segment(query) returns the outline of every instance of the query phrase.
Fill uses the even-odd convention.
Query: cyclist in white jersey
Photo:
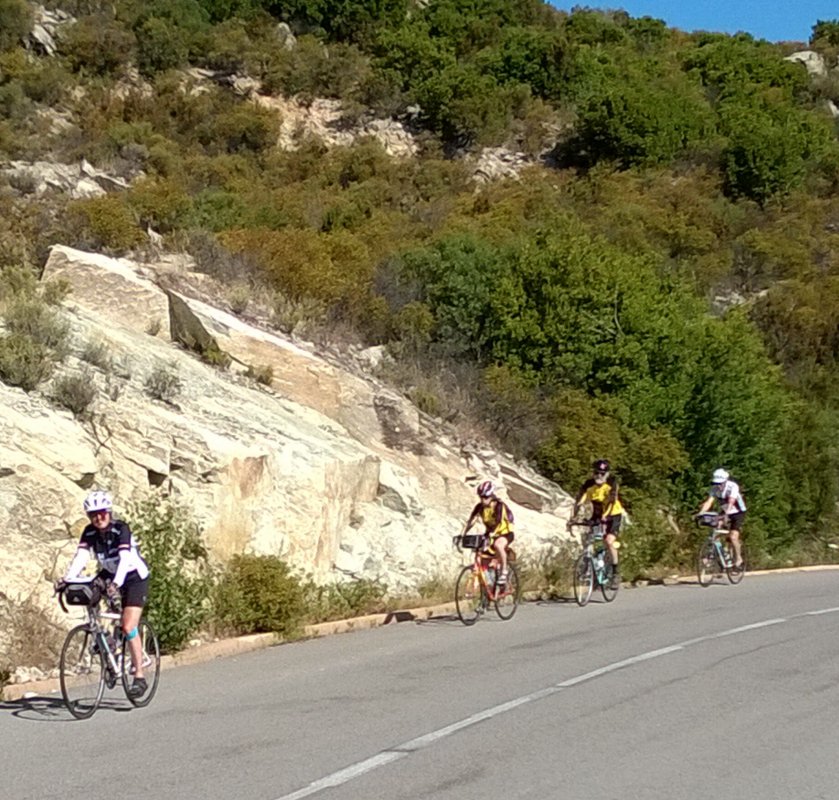
[[[745,515],[747,509],[738,483],[730,479],[729,473],[724,469],[718,468],[713,473],[708,496],[700,509],[699,514],[707,512],[716,504],[721,515],[720,526],[728,528],[730,532],[729,536],[734,552],[735,566],[739,568],[743,564],[740,536]]]
[[[64,581],[70,581],[79,576],[93,554],[100,567],[98,576],[106,580],[109,595],[119,594],[122,601],[121,625],[128,642],[134,670],[134,680],[129,690],[130,695],[138,697],[145,693],[147,686],[143,669],[141,643],[138,637],[138,626],[148,593],[149,568],[141,556],[129,526],[123,521],[114,519],[112,515],[113,504],[109,494],[103,491],[93,491],[84,500],[84,509],[90,521],[81,534],[76,554],[65,575]]]

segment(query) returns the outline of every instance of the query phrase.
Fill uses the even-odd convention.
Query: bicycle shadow
[[[22,720],[40,722],[78,722],[70,713],[61,697],[46,695],[37,695],[16,700],[0,701],[0,712],[7,712],[12,716]],[[96,712],[111,711],[122,713],[129,711],[133,708],[127,701],[120,702],[117,698],[109,699],[103,698]]]

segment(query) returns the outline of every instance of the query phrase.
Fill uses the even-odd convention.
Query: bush
[[[92,372],[86,368],[79,374],[66,374],[55,380],[53,387],[53,397],[61,406],[72,412],[75,417],[82,417],[85,413],[97,395],[97,389]]]
[[[303,589],[299,580],[292,572],[286,563],[276,556],[236,555],[228,563],[217,584],[214,594],[215,623],[223,630],[239,634],[270,632],[286,636],[292,636],[298,633],[302,625],[306,606]]]
[[[162,365],[158,365],[147,378],[144,385],[147,392],[153,398],[168,403],[172,403],[182,389],[182,383],[176,372],[176,366],[173,364],[168,367]]]
[[[30,4],[24,0],[0,0],[0,51],[9,49],[19,44],[31,31],[33,20]]]
[[[75,201],[68,206],[68,215],[71,225],[71,234],[76,236],[75,245],[81,249],[96,250],[105,250],[117,254],[122,253],[142,243],[145,239],[145,234],[139,227],[132,211],[121,196],[106,195],[92,199]]]
[[[155,627],[164,653],[181,649],[206,618],[212,581],[207,550],[203,542],[200,529],[187,510],[171,498],[155,495],[130,505],[127,518],[131,527],[141,544],[141,552],[150,569],[149,600],[145,615]]]
[[[305,595],[308,620],[314,623],[382,612],[387,610],[387,585],[377,579],[356,579],[351,581],[321,585],[308,582],[305,587]]]
[[[65,356],[68,332],[68,327],[55,310],[38,297],[25,295],[16,297],[7,305],[4,315],[6,326],[10,332],[27,336],[35,342],[49,348],[60,358]]]
[[[94,75],[105,75],[118,72],[127,66],[132,58],[136,43],[134,35],[104,13],[80,18],[62,37],[59,47],[71,68],[75,71]]]
[[[50,351],[42,344],[25,335],[13,333],[0,339],[0,377],[6,384],[19,387],[28,392],[50,377],[53,369],[53,362]]]
[[[112,369],[113,361],[108,345],[103,342],[98,342],[90,340],[86,343],[81,354],[81,358],[88,363],[101,369],[107,373]]]

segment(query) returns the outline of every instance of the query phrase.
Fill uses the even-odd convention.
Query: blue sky
[[[568,11],[575,6],[586,6],[593,8],[623,9],[633,17],[649,16],[664,20],[668,26],[686,31],[703,30],[730,33],[745,31],[758,38],[763,38],[774,42],[787,40],[808,42],[815,21],[839,19],[839,2],[820,0],[720,0],[634,0],[610,3],[591,2],[587,3],[549,0],[557,8]]]

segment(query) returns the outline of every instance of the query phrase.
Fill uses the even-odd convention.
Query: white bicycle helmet
[[[729,477],[729,473],[725,469],[719,468],[713,472],[711,483],[714,484],[721,484],[726,482]]]
[[[83,504],[85,513],[88,514],[98,511],[111,511],[113,507],[112,499],[107,492],[100,490],[95,490],[87,495]]]

